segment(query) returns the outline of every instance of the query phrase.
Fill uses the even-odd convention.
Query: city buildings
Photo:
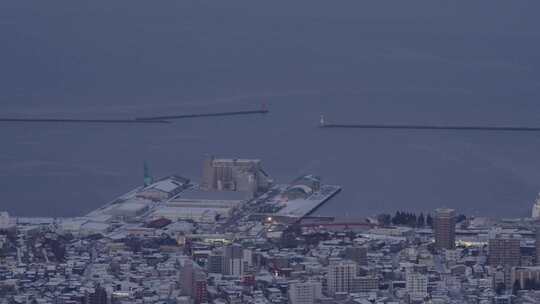
[[[410,212],[402,212],[389,221],[379,222],[374,219],[340,219],[305,215],[340,191],[340,187],[321,184],[321,179],[313,175],[304,175],[288,185],[275,185],[268,191],[252,200],[245,200],[243,191],[223,190],[206,190],[177,177],[165,178],[138,188],[83,216],[71,218],[13,218],[3,212],[0,216],[0,227],[9,228],[0,231],[0,304],[67,304],[90,303],[125,304],[266,304],[433,303],[437,304],[502,303],[525,304],[540,303],[540,268],[533,266],[536,254],[537,222],[532,219],[490,220],[477,217],[460,222],[457,232],[455,212],[449,209],[437,209],[432,227]],[[193,208],[203,209],[206,216],[188,215]],[[395,221],[404,214],[416,221]],[[222,209],[230,210],[221,215],[211,212]]]
[[[435,240],[435,247],[438,249],[455,249],[455,222],[456,224],[455,212],[453,209],[441,208],[435,210],[433,225]]]

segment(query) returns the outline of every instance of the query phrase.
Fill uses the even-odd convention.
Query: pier
[[[324,198],[312,209],[303,216],[301,217],[304,218],[311,215],[324,204],[330,200],[335,196],[343,190],[340,186],[325,186],[325,187],[328,192]]]
[[[161,116],[139,117],[135,119],[138,121],[144,121],[167,120],[179,119],[196,118],[208,117],[229,116],[247,115],[260,114],[265,114],[269,112],[267,109],[263,109],[259,110],[255,110],[237,111],[205,113],[189,114],[169,115],[165,116]]]
[[[330,124],[326,123],[324,118],[322,115],[319,125],[320,128],[345,128],[368,129],[382,129],[405,130],[445,130],[468,131],[498,131],[521,132],[540,132],[540,127],[518,126],[492,126],[470,125],[440,125],[398,124]]]
[[[297,221],[307,216],[310,216],[320,207],[330,200],[339,193],[343,189],[339,186],[335,185],[323,185],[320,190],[310,195],[309,197],[287,201],[286,206],[271,216],[276,217],[289,218]]]

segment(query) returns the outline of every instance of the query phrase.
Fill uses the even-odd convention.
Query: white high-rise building
[[[0,230],[6,230],[13,229],[16,225],[15,219],[11,218],[8,213],[9,212],[0,212]]]
[[[417,272],[411,269],[406,271],[406,288],[408,293],[411,298],[416,299],[422,299],[428,296],[428,290],[427,292],[428,283],[428,279],[426,275]]]
[[[289,286],[288,294],[289,296],[289,300],[291,304],[311,304],[315,303],[315,300],[321,298],[322,294],[322,285],[320,282],[312,281],[307,281],[305,282],[292,282]]]
[[[193,284],[194,270],[194,266],[192,260],[187,259],[183,261],[183,262],[180,273],[180,280],[182,293],[183,295],[192,296],[193,292]]]
[[[532,208],[532,218],[535,219],[539,219],[540,217],[540,193],[539,193],[535,203],[534,204]]]
[[[234,276],[238,277],[243,275],[245,267],[244,262],[244,250],[241,245],[237,244],[232,244],[225,247],[224,254],[224,263],[223,268],[225,276],[226,275]]]
[[[337,259],[338,260],[331,260],[328,267],[327,282],[328,295],[333,296],[337,293],[344,292],[348,293],[352,292],[354,285],[354,279],[357,273],[357,264],[353,261]]]

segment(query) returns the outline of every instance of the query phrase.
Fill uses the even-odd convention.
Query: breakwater
[[[161,120],[148,120],[126,119],[74,119],[52,118],[0,118],[0,122],[6,122],[29,123],[39,122],[44,123],[101,123],[128,124],[148,124],[152,123],[157,124],[170,123],[169,121]]]
[[[368,129],[384,129],[407,130],[447,130],[470,131],[496,131],[531,132],[540,132],[540,127],[514,126],[465,126],[455,125],[409,125],[395,124],[397,125],[389,124],[320,124],[320,128],[345,128]]]
[[[141,121],[167,120],[180,119],[193,118],[206,117],[229,116],[245,115],[260,114],[265,114],[269,112],[268,110],[254,110],[240,111],[218,112],[203,113],[191,114],[181,114],[175,115],[159,116],[141,117],[137,117],[136,120]]]
[[[184,114],[161,116],[157,116],[139,117],[127,119],[82,119],[60,118],[5,118],[0,117],[0,122],[29,123],[39,122],[44,123],[105,123],[128,124],[158,124],[171,123],[170,120],[190,118],[215,117],[222,116],[252,115],[253,114],[267,114],[269,111],[265,109],[259,110],[232,111],[224,112],[210,112],[206,113]]]

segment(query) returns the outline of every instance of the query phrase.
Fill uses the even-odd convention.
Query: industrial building
[[[243,193],[237,192],[203,191],[198,188],[193,190],[185,191],[176,197],[161,204],[155,208],[151,215],[152,218],[166,218],[173,221],[180,220],[193,220],[197,222],[208,223],[212,223],[220,219],[228,218],[236,208],[237,208],[245,201]]]
[[[207,190],[234,191],[245,192],[251,198],[268,190],[273,182],[267,173],[263,170],[260,159],[219,159],[211,157],[204,161],[203,166],[203,172],[201,188]]]
[[[146,187],[137,193],[137,197],[154,201],[160,201],[168,199],[174,196],[179,193],[190,185],[190,180],[186,178],[175,175],[165,178],[160,180]]]

